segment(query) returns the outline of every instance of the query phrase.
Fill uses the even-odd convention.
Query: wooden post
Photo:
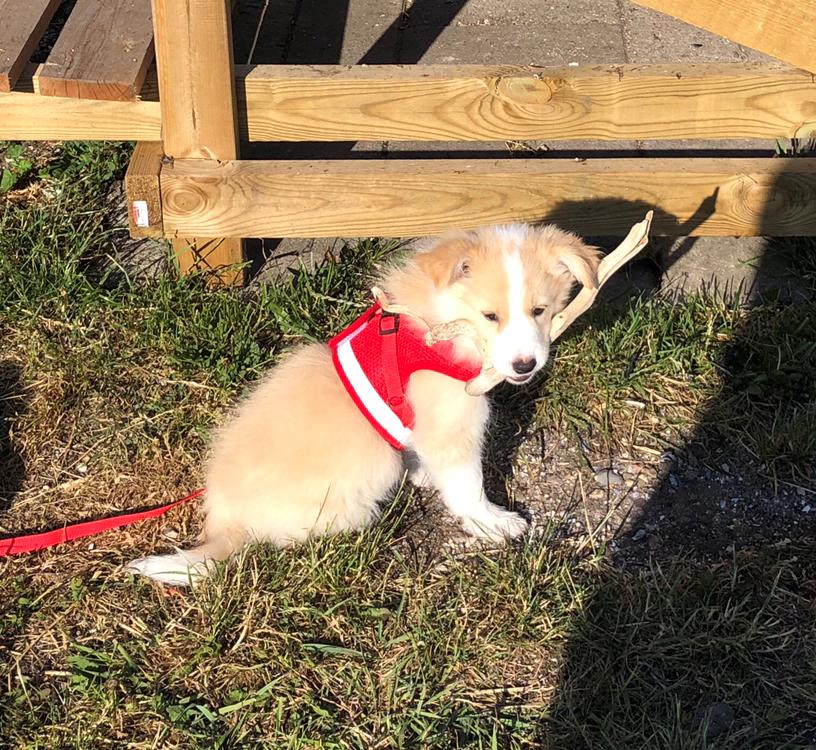
[[[154,34],[161,106],[163,147],[166,160],[181,159],[206,159],[237,160],[239,150],[233,65],[230,0],[152,0]],[[243,271],[235,266],[243,261],[242,241],[237,238],[198,240],[194,238],[174,237],[173,246],[181,272],[209,268],[215,271],[213,281],[224,285],[243,283]]]
[[[136,145],[127,170],[124,181],[128,207],[128,217],[130,236],[134,238],[160,238],[164,237],[160,193],[160,175],[163,159],[162,142],[140,141]]]

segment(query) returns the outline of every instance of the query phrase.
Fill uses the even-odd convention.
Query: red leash
[[[0,539],[0,557],[17,554],[29,553],[58,545],[70,541],[98,534],[105,531],[132,524],[145,519],[157,517],[178,506],[200,497],[204,493],[205,489],[198,489],[190,495],[171,503],[146,510],[122,514],[103,519],[79,523],[46,532]]]

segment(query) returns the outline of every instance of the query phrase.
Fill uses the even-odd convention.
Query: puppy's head
[[[547,363],[550,344],[549,331],[552,317],[564,308],[574,281],[594,289],[597,285],[598,250],[585,244],[576,236],[552,226],[538,227],[514,224],[443,236],[416,257],[417,266],[433,283],[436,313],[440,320],[449,321],[464,318],[474,324],[485,338],[492,366],[512,384],[524,384]]]

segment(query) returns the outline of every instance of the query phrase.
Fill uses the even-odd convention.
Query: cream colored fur
[[[404,472],[403,455],[391,448],[360,413],[336,376],[328,347],[318,343],[296,349],[262,380],[215,439],[207,474],[206,516],[201,545],[191,550],[134,560],[127,569],[173,585],[183,585],[207,575],[211,561],[224,559],[253,539],[285,546],[319,535],[360,529],[377,518],[378,503],[392,490]],[[546,363],[550,318],[563,307],[575,276],[592,285],[598,254],[573,236],[551,227],[536,229],[521,224],[446,235],[386,275],[379,283],[392,301],[405,305],[433,324],[464,318],[471,320],[488,342],[503,354],[494,364],[510,379],[513,357],[536,356],[535,372]],[[487,500],[482,483],[482,446],[489,415],[488,398],[466,395],[463,382],[425,370],[412,376],[407,393],[416,415],[412,446],[421,463],[417,473],[438,490],[442,500],[470,533],[497,541],[521,535],[528,525],[522,517]],[[495,313],[499,320],[491,323],[483,313]],[[457,346],[472,347],[471,341],[459,340]],[[532,316],[533,309],[546,311]]]

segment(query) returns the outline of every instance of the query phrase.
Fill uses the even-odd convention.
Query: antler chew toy
[[[637,256],[642,249],[647,245],[649,240],[648,236],[654,211],[648,211],[643,221],[633,225],[628,234],[618,246],[601,260],[597,271],[598,285],[593,289],[584,286],[576,297],[570,302],[564,310],[554,316],[551,322],[550,335],[551,342],[555,340],[581,315],[592,305],[602,287],[614,273]]]
[[[654,212],[649,211],[643,221],[634,225],[621,243],[610,253],[601,260],[597,270],[598,284],[595,288],[583,287],[573,300],[559,313],[552,318],[550,330],[550,340],[554,341],[579,317],[591,307],[603,285],[623,266],[634,258],[648,243],[648,236]],[[475,396],[484,394],[505,378],[495,370],[486,359],[486,343],[473,324],[463,319],[430,327],[425,339],[429,345],[461,336],[467,336],[476,344],[481,353],[484,363],[480,374],[465,385],[466,393]],[[390,303],[382,290],[374,286],[372,292],[384,311],[396,314],[404,314],[416,317],[406,306]]]

